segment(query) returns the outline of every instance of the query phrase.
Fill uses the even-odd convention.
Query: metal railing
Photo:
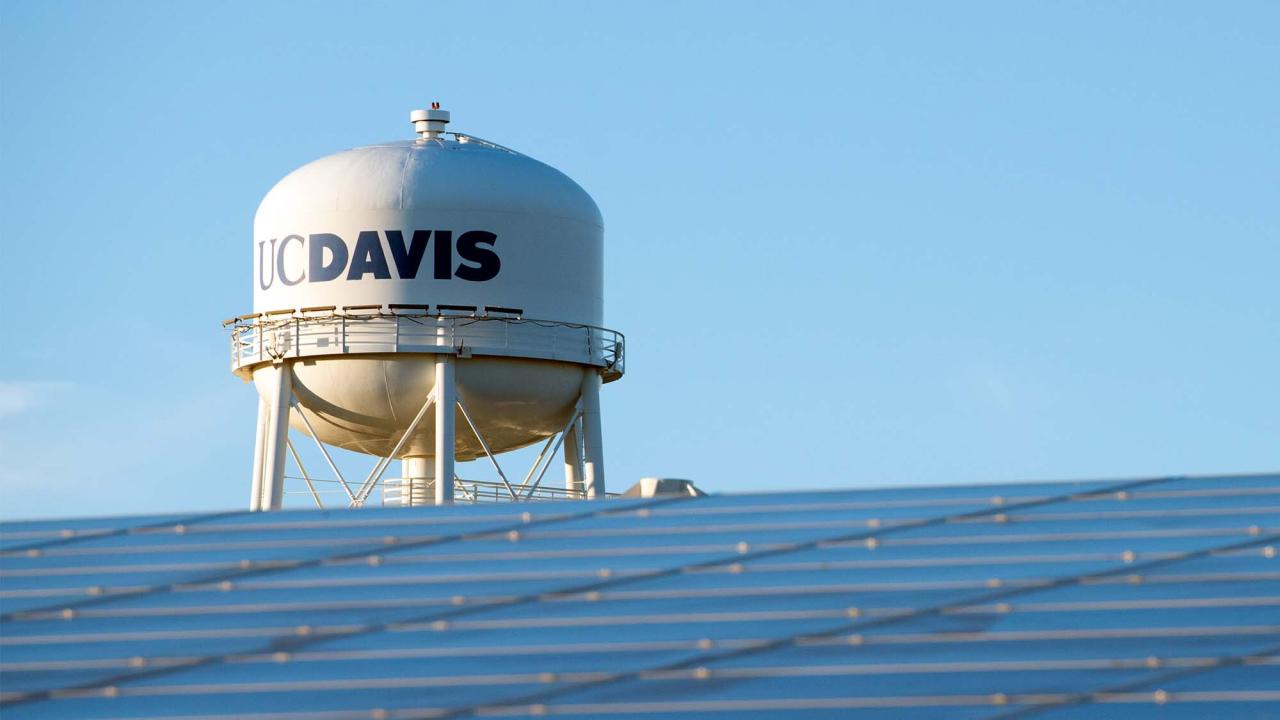
[[[231,365],[233,372],[246,373],[254,365],[290,358],[379,353],[452,353],[461,357],[480,356],[511,357],[560,361],[600,367],[606,383],[623,376],[625,339],[619,332],[591,325],[503,316],[461,315],[376,309],[362,311],[325,309],[286,311],[241,316],[224,322],[231,330]]]
[[[454,489],[454,503],[465,503],[512,502],[508,487],[499,482],[455,478]],[[526,493],[521,494],[519,501],[587,499],[585,492],[550,486],[535,486]],[[406,482],[403,478],[386,478],[382,484],[381,502],[383,506],[398,506],[409,504],[405,502]],[[424,497],[416,498],[418,504],[432,504],[433,498]],[[423,493],[427,492],[425,482],[420,487],[409,491]],[[608,493],[607,497],[617,497],[618,493]]]

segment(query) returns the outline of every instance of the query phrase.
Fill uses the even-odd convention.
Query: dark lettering
[[[468,231],[459,237],[457,245],[458,253],[462,260],[475,265],[459,264],[455,272],[456,277],[470,281],[486,281],[496,277],[500,270],[501,264],[499,257],[492,248],[496,242],[496,234],[485,231]]]
[[[352,256],[351,264],[347,274],[347,280],[361,280],[365,274],[372,272],[376,279],[390,279],[390,271],[383,251],[380,237],[378,231],[364,231],[359,234]]]
[[[432,231],[428,230],[414,230],[410,244],[406,247],[402,232],[397,230],[386,230],[386,234],[390,251],[400,279],[414,279],[419,269]],[[437,243],[441,242],[437,236]]]
[[[435,234],[434,257],[434,278],[447,280],[451,278],[453,244],[451,231],[437,230]]]
[[[344,241],[337,235],[325,233],[309,235],[309,282],[324,282],[334,280],[341,276],[346,267],[348,259],[348,250]],[[328,251],[329,262],[325,263],[325,251]]]

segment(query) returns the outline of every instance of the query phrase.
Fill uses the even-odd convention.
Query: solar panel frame
[[[1233,708],[1263,707],[1280,633],[1280,576],[1274,550],[1280,535],[1280,474],[706,497],[702,498],[329,512],[239,513],[0,524],[0,644],[6,718],[179,715],[210,717],[289,711],[291,717],[399,717],[604,712],[619,717],[664,713],[764,718],[786,706],[806,717],[873,717],[926,707],[930,717],[990,717],[1123,707],[1126,713],[1152,702],[1148,684],[1179,680],[1188,695],[1165,698],[1165,709],[1203,708],[1215,691]]]

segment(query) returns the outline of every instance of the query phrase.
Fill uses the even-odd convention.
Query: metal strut
[[[379,461],[361,486],[359,490],[351,501],[351,507],[359,507],[363,505],[390,463],[414,434],[436,399],[436,388],[432,388],[421,408],[392,451],[387,457],[380,458]]]
[[[506,477],[489,445],[481,434],[466,408],[460,396],[457,399],[457,406],[482,447],[487,457],[493,466],[512,500],[518,500],[518,496],[515,490]]]
[[[323,509],[323,504],[308,473],[291,441],[286,439],[287,447],[291,455],[301,474],[302,478],[306,484],[318,508]]]
[[[330,468],[334,473],[338,481],[348,496],[349,501],[355,501],[355,496],[352,492],[350,487],[332,459],[330,455],[303,411],[295,396],[294,404],[298,411],[298,415],[306,427]]]
[[[539,485],[547,470],[554,461],[555,457],[571,428],[578,419],[581,413],[581,401],[574,408],[569,420],[558,435],[549,437],[529,473],[520,487],[524,499],[529,499],[534,491]],[[541,469],[532,485],[529,485],[529,480],[541,464]],[[550,453],[545,453],[554,438],[556,441]],[[543,456],[547,457],[544,465]]]

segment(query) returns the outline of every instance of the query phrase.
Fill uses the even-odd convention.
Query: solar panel
[[[1090,482],[809,492],[344,511],[294,511],[3,523],[0,527],[0,698],[5,718],[397,718],[521,716],[779,718],[1280,717],[1280,474]]]

